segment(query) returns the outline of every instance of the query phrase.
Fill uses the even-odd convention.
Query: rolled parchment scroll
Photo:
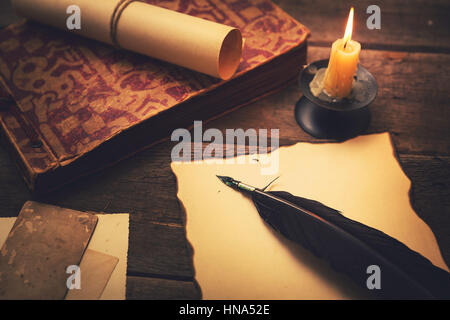
[[[137,1],[115,0],[12,0],[13,7],[18,15],[87,37],[162,60],[226,80],[232,77],[240,61],[242,50],[242,37],[240,31],[235,28]],[[73,12],[67,9],[74,4],[80,8],[81,20],[80,29],[68,30],[66,22]]]

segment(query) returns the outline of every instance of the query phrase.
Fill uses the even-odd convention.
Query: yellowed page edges
[[[118,20],[116,34],[116,40],[122,48],[162,60],[222,79],[226,80],[232,77],[238,67],[242,53],[242,35],[238,29],[214,22],[136,1],[126,7]],[[34,0],[12,0],[13,7],[18,15],[90,38],[107,43],[112,44],[110,33],[110,19],[119,0],[40,0],[37,6]],[[81,29],[67,30],[66,19],[71,15],[66,12],[70,5],[75,5],[79,7],[81,12]]]

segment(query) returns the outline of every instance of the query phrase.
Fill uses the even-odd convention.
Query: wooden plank
[[[127,279],[127,299],[134,299],[163,300],[174,299],[178,300],[193,299],[201,299],[201,291],[195,281],[180,281],[163,279],[153,278],[148,278],[128,276]]]
[[[176,196],[176,180],[169,169],[171,145],[167,144],[161,144],[124,161],[117,165],[85,178],[46,195],[33,196],[27,188],[14,164],[4,148],[0,153],[0,201],[3,205],[0,216],[16,216],[25,201],[31,198],[43,202],[85,211],[124,212],[129,212],[133,214],[143,214],[155,221],[162,221],[168,223],[180,223],[179,214],[172,214],[178,210],[178,205],[175,200]]]
[[[450,157],[446,157],[400,154],[399,156],[402,168],[412,182],[412,186],[410,192],[410,201],[417,214],[425,221],[435,234],[443,256],[446,262],[450,267],[450,163]]]
[[[309,43],[329,47],[333,41],[343,36],[348,13],[351,6],[355,7],[354,39],[362,43],[363,48],[371,48],[401,51],[399,50],[430,52],[450,52],[450,2],[446,0],[425,1],[421,0],[381,0],[377,1],[367,0],[352,1],[348,0],[335,1],[321,0],[274,0],[280,7],[309,28],[312,33]],[[368,6],[377,4],[381,10],[381,29],[369,30],[366,25],[366,21],[369,16],[366,12]]]
[[[18,169],[8,154],[5,147],[1,145],[0,150],[0,217],[13,217],[18,215],[20,210],[25,202],[32,199],[32,196],[20,174]]]
[[[160,277],[172,279],[191,280],[194,278],[194,270],[192,262],[192,248],[186,239],[185,226],[181,225],[143,221],[145,216],[143,215],[132,215],[130,219],[130,245],[128,253],[128,275],[134,275]],[[181,210],[177,210],[178,214],[184,214]]]

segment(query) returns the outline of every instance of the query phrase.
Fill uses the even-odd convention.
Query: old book
[[[63,299],[68,289],[66,283],[68,276],[66,271],[69,266],[79,265],[98,220],[96,215],[28,201],[23,207],[14,225],[0,251],[0,299]]]
[[[33,190],[44,191],[53,188],[118,161],[142,149],[169,137],[174,129],[192,126],[194,120],[207,120],[253,101],[278,89],[295,80],[306,60],[306,39],[309,33],[306,28],[268,0],[231,1],[211,0],[200,2],[189,0],[164,1],[156,0],[146,2],[239,28],[244,36],[243,58],[236,73],[230,80],[224,81],[147,57],[117,49],[107,45],[46,26],[27,22],[12,25],[0,31],[0,81],[15,103],[3,107],[0,112],[0,123],[4,138],[28,185]]]

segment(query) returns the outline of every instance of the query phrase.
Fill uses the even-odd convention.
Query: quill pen
[[[369,291],[376,293],[379,297],[387,299],[450,299],[450,274],[444,270],[435,266],[427,259],[397,240],[378,230],[344,217],[339,211],[328,207],[316,201],[298,197],[283,191],[264,191],[268,186],[262,189],[257,188],[225,176],[216,176],[226,185],[249,195],[252,199],[261,217],[272,227],[287,238],[301,245],[320,258],[326,259],[333,269],[350,277],[355,283]],[[368,278],[367,268],[374,265],[380,268],[381,287],[370,291],[367,284]]]

